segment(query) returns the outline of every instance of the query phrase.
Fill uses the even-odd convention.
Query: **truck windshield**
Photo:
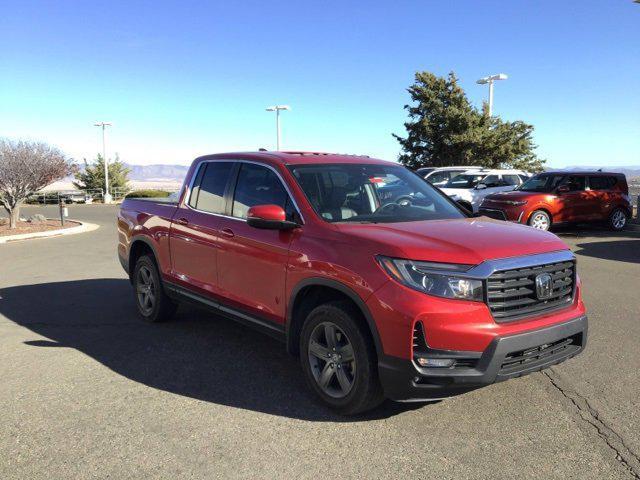
[[[442,188],[449,188],[468,189],[473,188],[487,175],[469,174],[461,174],[456,176],[447,182]]]
[[[443,219],[465,218],[465,216],[451,201],[429,184],[403,167],[369,164],[315,164],[290,167],[291,171],[314,209],[323,219],[329,222],[387,223]]]
[[[551,192],[555,190],[565,177],[565,175],[539,174],[529,179],[516,189],[521,191],[536,192]]]

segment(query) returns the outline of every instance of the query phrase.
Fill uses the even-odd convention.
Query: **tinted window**
[[[517,186],[521,183],[520,178],[518,175],[512,174],[508,174],[502,176],[504,183],[507,185]]]
[[[445,171],[440,171],[442,172],[436,172],[430,175],[427,179],[428,182],[432,184],[438,184],[449,181],[449,173]]]
[[[287,216],[290,220],[293,212],[291,204],[287,193],[278,176],[269,168],[258,165],[247,163],[242,163],[235,190],[232,212],[233,217],[246,218],[248,209],[253,206],[271,204],[280,206],[287,212]]]
[[[615,177],[605,176],[590,176],[589,179],[589,185],[591,190],[606,190],[610,189],[617,183]]]
[[[461,174],[452,178],[445,184],[443,188],[454,188],[469,189],[475,187],[478,183],[478,182],[484,178],[484,175],[480,174]]]
[[[563,184],[569,187],[569,191],[584,191],[586,187],[586,176],[570,176]]]
[[[565,177],[564,175],[543,174],[539,174],[526,180],[518,189],[522,191],[539,192],[553,192]]]
[[[483,184],[487,186],[488,187],[495,187],[503,185],[502,181],[501,180],[498,175],[488,175],[488,176],[484,178],[481,182]]]
[[[189,205],[200,210],[213,213],[225,214],[224,194],[233,166],[233,162],[215,162],[208,162],[201,167],[202,173],[198,175],[200,178],[199,186],[193,190],[191,197],[189,201]]]
[[[329,222],[387,223],[438,219],[463,218],[463,214],[432,186],[414,175],[403,167],[366,164],[361,165],[349,164],[328,164],[326,165],[308,165],[292,167],[293,173],[312,206],[323,219]]]
[[[204,173],[206,169],[206,163],[203,163],[199,168],[194,182],[192,188],[189,198],[188,205],[194,208],[197,208],[197,201],[200,189],[200,184]]]

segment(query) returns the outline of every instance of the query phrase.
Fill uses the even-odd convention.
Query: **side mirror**
[[[255,228],[275,230],[289,230],[301,226],[295,222],[287,221],[285,212],[283,208],[277,205],[258,205],[253,207],[250,207],[247,213],[247,224]]]
[[[476,190],[480,190],[488,188],[487,187],[487,185],[482,183],[478,184],[475,188]]]
[[[570,190],[569,186],[565,185],[562,185],[558,187],[557,190],[558,193],[566,193],[570,191]]]

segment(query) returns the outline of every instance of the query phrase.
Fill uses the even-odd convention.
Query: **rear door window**
[[[586,176],[569,176],[564,183],[566,185],[569,187],[569,191],[584,191],[586,188]]]
[[[225,204],[224,193],[233,168],[233,162],[216,162],[208,162],[200,168],[205,170],[197,176],[200,178],[199,184],[193,189],[189,202],[189,205],[199,210],[211,213],[221,214],[225,214]]]

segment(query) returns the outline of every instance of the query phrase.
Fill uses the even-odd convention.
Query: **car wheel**
[[[541,210],[535,210],[531,215],[528,220],[528,224],[534,228],[546,231],[551,227],[551,220],[549,215],[545,211]]]
[[[171,318],[174,314],[177,308],[177,304],[170,299],[164,291],[156,263],[152,256],[144,255],[137,260],[134,270],[133,277],[133,283],[136,305],[139,313],[143,320],[151,323],[165,321]]]
[[[619,208],[615,208],[609,217],[609,225],[612,230],[616,231],[620,231],[624,229],[626,225],[627,221],[627,217],[626,212]]]
[[[330,302],[317,307],[310,312],[302,328],[300,343],[300,358],[306,380],[309,386],[328,407],[343,415],[355,415],[376,407],[383,399],[382,389],[378,378],[375,348],[369,336],[363,329],[357,320],[359,313],[349,302]]]

